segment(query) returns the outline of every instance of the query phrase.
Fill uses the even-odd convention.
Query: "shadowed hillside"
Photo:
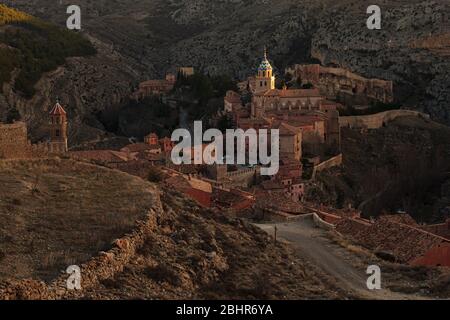
[[[51,71],[64,64],[67,57],[93,55],[95,51],[90,42],[77,33],[66,30],[53,25],[2,5],[0,5],[0,72],[2,76],[0,80],[0,90],[4,82],[11,80],[12,72],[17,67],[18,73],[14,80],[13,89],[30,99],[35,93],[35,85],[45,72]]]
[[[330,170],[319,174],[316,188],[311,189],[309,197],[317,201],[326,203],[336,207],[345,207],[349,204],[362,210],[365,217],[373,215],[377,216],[383,212],[394,213],[399,210],[408,212],[419,222],[435,223],[444,221],[446,216],[450,216],[450,195],[448,186],[450,182],[450,128],[431,121],[413,117],[404,117],[397,119],[383,128],[362,132],[345,128],[342,133],[342,149],[344,156],[343,167]]]

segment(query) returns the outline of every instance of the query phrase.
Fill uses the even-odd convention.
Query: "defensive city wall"
[[[370,115],[354,116],[343,116],[339,118],[340,127],[342,128],[345,127],[355,129],[376,129],[380,128],[384,126],[389,122],[394,120],[399,117],[407,116],[411,116],[418,117],[426,119],[430,119],[429,115],[417,111],[407,110],[391,110],[379,113]]]

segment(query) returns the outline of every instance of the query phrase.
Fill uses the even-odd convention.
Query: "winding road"
[[[268,233],[274,236],[275,226],[277,227],[277,237],[287,241],[291,244],[300,258],[308,260],[334,279],[342,289],[362,299],[387,299],[391,300],[420,299],[424,298],[419,296],[396,293],[386,289],[376,290],[369,290],[366,284],[368,276],[366,272],[368,265],[361,258],[335,243],[327,237],[327,231],[316,227],[311,216],[307,215],[294,221],[285,223],[259,224],[256,225]],[[383,276],[382,278],[382,287],[383,285]]]

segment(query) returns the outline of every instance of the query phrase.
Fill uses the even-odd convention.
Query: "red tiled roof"
[[[298,98],[317,97],[322,97],[318,89],[288,89],[284,90],[276,89],[272,89],[260,94],[257,95],[262,96],[276,96],[290,98]]]
[[[165,182],[173,187],[177,190],[187,195],[201,205],[207,207],[211,207],[212,188],[211,184],[198,179],[191,179],[189,180],[184,177],[180,175],[176,175],[165,180]]]
[[[408,214],[394,214],[392,215],[381,215],[378,219],[381,221],[385,221],[397,223],[400,223],[417,227],[418,225],[414,219]]]
[[[389,221],[389,219],[379,219],[373,224],[369,224],[353,219],[344,219],[336,225],[336,230],[349,236],[358,243],[372,250],[379,250],[391,252],[400,262],[407,263],[418,259],[433,248],[442,244],[450,243],[448,240],[410,225]]]
[[[277,190],[275,189],[281,190],[285,188],[280,182],[273,180],[262,181],[261,186],[262,186],[264,190]]]
[[[142,88],[148,87],[159,86],[166,86],[173,85],[172,83],[164,79],[157,79],[153,80],[148,80],[141,83],[140,84],[139,86]]]
[[[272,127],[272,129],[279,129],[280,136],[281,135],[290,136],[299,134],[302,130],[300,129],[302,128],[296,127],[285,122],[276,122]]]
[[[82,160],[82,159],[86,160],[90,160],[108,162],[125,162],[132,159],[125,153],[117,151],[109,150],[90,150],[86,151],[73,151],[69,154],[75,159]]]
[[[155,146],[156,145],[151,145],[144,143],[134,143],[136,144],[132,144],[128,145],[121,149],[122,152],[140,152],[148,150],[152,150],[159,149],[160,147],[159,145]]]

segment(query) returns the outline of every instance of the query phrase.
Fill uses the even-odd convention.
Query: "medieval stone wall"
[[[340,166],[342,165],[343,158],[342,154],[340,154],[327,160],[315,166],[314,167],[312,177],[312,179],[315,179],[316,173],[333,167]]]
[[[344,116],[339,118],[339,122],[341,127],[355,128],[366,129],[377,129],[382,127],[389,122],[394,120],[399,117],[406,116],[422,117],[423,118],[430,119],[429,115],[420,112],[408,110],[391,110],[371,115],[355,116]]]
[[[106,252],[101,252],[99,256],[93,258],[85,264],[80,265],[81,273],[81,284],[82,290],[69,290],[67,287],[67,280],[69,275],[64,273],[54,281],[48,285],[41,281],[25,279],[25,280],[4,282],[0,283],[0,300],[41,300],[72,299],[81,297],[84,289],[90,288],[96,285],[101,281],[113,277],[117,272],[121,272],[125,266],[136,253],[136,252],[144,243],[149,233],[157,227],[157,211],[163,210],[158,206],[148,212],[146,219],[138,222],[137,226],[133,232],[114,242],[112,249]]]
[[[31,156],[30,147],[27,135],[27,125],[23,122],[17,122],[13,124],[0,124],[0,159],[4,159],[25,158]]]
[[[324,67],[320,65],[296,65],[292,68],[288,68],[284,71],[295,79],[299,79],[304,84],[310,83],[317,87],[321,93],[325,95],[330,99],[337,99],[344,102],[367,103],[371,100],[379,101],[385,103],[393,102],[394,98],[393,86],[393,82],[377,79],[368,79],[344,69],[340,68]],[[349,99],[355,101],[349,101]]]

